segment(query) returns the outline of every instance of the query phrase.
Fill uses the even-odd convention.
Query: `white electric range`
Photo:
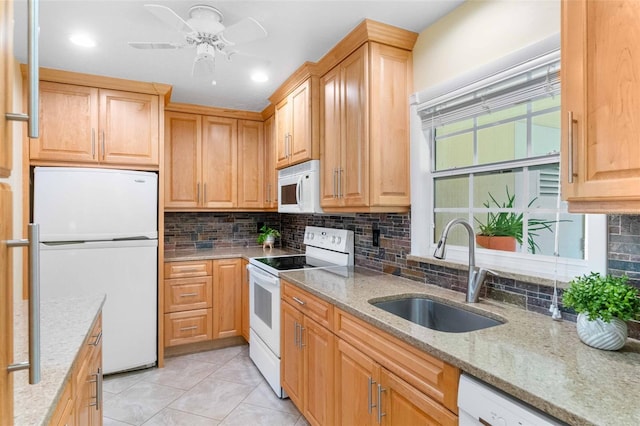
[[[252,258],[248,267],[250,280],[250,357],[277,395],[281,398],[287,397],[280,384],[280,281],[279,277],[281,272],[309,269],[328,268],[335,269],[352,267],[354,260],[354,236],[353,231],[337,229],[307,226],[304,233],[305,254]]]

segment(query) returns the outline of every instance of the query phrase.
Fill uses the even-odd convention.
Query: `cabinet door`
[[[249,275],[247,269],[248,261],[242,258],[241,263],[241,296],[242,302],[241,313],[242,317],[241,321],[242,327],[242,335],[247,342],[249,342],[250,336],[250,325],[249,320],[250,316],[249,303],[249,296],[250,292],[249,285]]]
[[[3,89],[0,96],[0,177],[5,178],[10,176],[12,164],[13,125],[11,121],[5,119],[5,114],[15,112],[13,106],[14,70],[15,62],[13,52],[13,5],[12,1],[4,1],[0,3],[0,83]]]
[[[197,309],[204,309],[212,307],[212,277],[195,277],[193,278],[186,278],[168,279],[164,280],[164,288],[165,292],[164,301],[164,312],[176,312]]]
[[[392,373],[381,367],[380,380],[380,389],[376,388],[376,392],[380,397],[380,416],[383,425],[403,426],[408,425],[418,425],[431,426],[442,425],[453,426],[458,424],[458,417]]]
[[[171,112],[166,112],[165,117],[165,160],[164,176],[165,182],[165,208],[190,208],[197,207],[200,201],[200,193],[202,189],[200,165],[201,161],[202,120],[200,115]]]
[[[234,208],[237,204],[237,119],[203,116],[202,143],[202,180],[203,202],[202,207],[211,208]]]
[[[249,208],[262,208],[264,201],[264,170],[265,166],[264,145],[264,131],[262,122],[243,120],[238,120],[238,207]]]
[[[640,29],[637,24],[640,19],[640,3],[635,1],[582,1],[562,1],[562,140],[563,198],[569,201],[569,210],[586,212],[637,211],[640,206],[640,99],[637,95],[640,91]],[[569,165],[573,166],[572,183],[569,176],[570,169]],[[573,132],[572,145],[569,140],[569,131]],[[571,113],[573,122],[568,121]]]
[[[369,202],[368,196],[369,186],[369,135],[368,131],[369,127],[368,116],[369,118],[368,98],[367,94],[368,88],[367,45],[364,45],[343,61],[341,65],[342,80],[341,84],[342,100],[341,123],[342,140],[340,157],[341,163],[339,172],[340,180],[340,194],[343,206],[367,206]],[[384,167],[392,167],[389,163],[393,158],[388,158],[384,160]],[[395,139],[389,139],[386,143],[390,146],[395,146]]]
[[[333,369],[335,339],[334,335],[325,328],[305,315],[300,335],[300,342],[304,355],[304,417],[313,425],[327,425],[332,423],[333,415],[334,367]]]
[[[308,80],[297,88],[289,95],[290,101],[291,117],[290,128],[289,149],[290,163],[298,163],[310,159],[312,154],[311,109],[311,81]]]
[[[241,316],[241,259],[226,259],[213,261],[213,284],[214,288],[213,295],[213,339],[236,336],[240,336],[242,331]]]
[[[281,384],[293,403],[302,411],[304,406],[303,387],[303,379],[304,369],[303,352],[299,343],[300,331],[303,321],[303,315],[287,303],[282,303],[281,308]]]
[[[320,84],[321,90],[321,148],[320,152],[321,158],[321,207],[335,207],[340,205],[339,192],[339,170],[341,161],[342,132],[340,90],[341,86],[341,67],[337,66],[322,77]]]
[[[275,132],[276,128],[275,123],[275,118],[273,115],[264,122],[264,138],[265,142],[264,146],[265,150],[265,174],[265,199],[264,208],[277,208],[278,192],[278,175],[276,167],[276,136]]]
[[[112,164],[155,166],[159,165],[159,100],[157,95],[143,94],[100,89],[99,93],[100,97],[100,161]]]
[[[13,423],[13,382],[12,375],[7,371],[7,366],[13,362],[13,266],[12,257],[7,246],[4,242],[14,238],[13,229],[12,213],[13,201],[11,188],[8,184],[0,182],[0,241],[4,241],[0,246],[0,346],[3,350],[0,350],[0,423]],[[0,2],[0,9],[4,6]]]
[[[409,124],[409,105],[407,101],[412,89],[412,52],[372,42],[370,42],[370,105],[376,106],[370,110],[369,160],[370,206],[410,206],[410,172],[409,157],[410,147]]]
[[[377,385],[379,373],[379,367],[377,363],[341,339],[337,339],[335,355],[335,424],[350,425],[356,425],[377,424]]]
[[[285,167],[289,164],[289,147],[288,147],[290,131],[291,111],[291,106],[289,102],[289,98],[286,98],[276,105],[275,110],[276,132],[276,167],[279,169]]]
[[[100,335],[93,338],[90,342],[93,346],[92,355],[90,361],[90,379],[89,379],[91,391],[90,416],[90,425],[102,426],[103,422],[103,412],[104,400],[102,392],[102,383],[103,379],[102,366],[102,350],[101,327],[96,331],[100,332]]]
[[[94,88],[41,81],[40,86],[40,137],[36,139],[30,139],[29,155],[31,160],[42,160],[72,162],[98,162],[98,124],[99,114],[98,89]]]

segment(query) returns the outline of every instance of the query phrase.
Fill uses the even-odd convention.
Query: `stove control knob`
[[[336,243],[339,244],[341,243],[341,237],[339,236],[338,235]]]
[[[314,234],[311,232],[310,231],[307,235],[307,236],[309,240],[313,240],[314,238]]]
[[[331,242],[332,244],[336,244],[336,237],[334,236],[332,236]]]

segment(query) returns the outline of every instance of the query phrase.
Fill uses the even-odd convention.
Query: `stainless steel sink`
[[[423,297],[408,297],[389,301],[369,302],[374,306],[393,314],[415,323],[434,330],[445,332],[457,333],[466,332],[483,329],[503,324],[503,322],[495,319]]]

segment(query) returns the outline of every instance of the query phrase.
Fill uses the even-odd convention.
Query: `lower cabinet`
[[[281,367],[281,383],[293,402],[311,425],[458,425],[457,392],[459,369],[421,351],[283,280]]]
[[[333,358],[335,337],[330,331],[308,316],[296,306],[289,304],[285,299],[282,307],[281,324],[282,328],[281,339],[281,384],[294,404],[298,407],[310,424],[315,425],[324,425],[333,423]],[[305,295],[297,298],[296,304],[304,310],[313,296]],[[287,292],[285,287],[285,297]]]
[[[50,425],[73,425],[84,426],[103,425],[103,404],[102,383],[103,379],[102,366],[102,335],[101,316],[99,316],[81,350],[75,367],[71,375],[72,379],[67,383],[49,424]]]
[[[164,346],[168,347],[201,342],[242,335],[242,299],[243,293],[242,268],[242,258],[172,262],[165,263],[164,297]]]

